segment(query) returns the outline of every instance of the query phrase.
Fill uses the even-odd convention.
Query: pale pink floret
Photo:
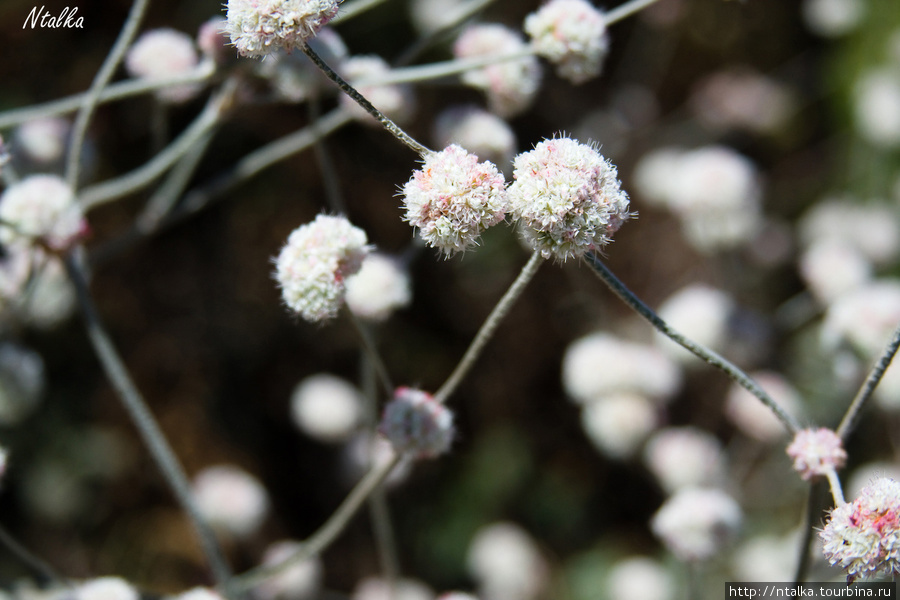
[[[228,0],[225,28],[238,52],[241,56],[254,57],[263,57],[281,48],[289,52],[300,48],[337,14],[339,6],[338,0]]]
[[[797,432],[792,442],[787,448],[787,453],[793,460],[793,468],[800,473],[803,479],[807,480],[817,476],[827,475],[842,467],[845,463],[847,456],[840,437],[832,430],[825,428],[805,429]]]
[[[846,570],[849,583],[860,577],[867,577],[881,572],[891,576],[900,572],[900,483],[890,478],[879,478],[863,489],[857,499],[834,509],[830,520],[820,534],[823,541],[823,552],[829,562]]]
[[[186,34],[169,28],[161,28],[145,32],[137,39],[126,55],[125,64],[128,71],[133,77],[148,79],[163,79],[190,72],[198,64],[198,55],[192,38]],[[176,103],[190,100],[199,90],[198,85],[188,84],[167,87],[157,92],[157,97],[163,101]]]
[[[294,230],[275,261],[276,267],[275,277],[281,287],[283,300],[287,306],[308,321],[315,322],[327,320],[336,316],[344,301],[346,278],[358,272],[369,249],[365,232],[351,224],[345,217],[337,216],[319,215],[315,220]]]
[[[531,151],[518,155],[515,160],[514,182],[508,192],[511,214],[519,221],[525,241],[546,258],[566,259],[580,257],[589,251],[599,250],[611,241],[613,235],[630,216],[628,195],[621,189],[616,168],[593,147],[568,138],[559,138],[541,142]]]
[[[33,175],[22,180],[7,188],[0,198],[0,242],[5,244],[28,245],[38,239],[54,250],[64,250],[68,248],[87,232],[87,223],[70,187],[60,177],[53,175]]]
[[[396,451],[407,454],[414,458],[434,458],[448,451],[454,436],[453,413],[439,403],[429,394],[423,391],[406,387],[401,387],[396,390],[393,400],[386,405],[379,428],[380,433],[390,441]]]
[[[532,39],[532,45],[538,53],[556,65],[558,74],[576,84],[582,83],[600,74],[602,61],[608,50],[608,38],[606,34],[606,20],[602,12],[585,0],[551,0],[526,18],[523,29]]]
[[[479,237],[486,228],[497,224],[504,219],[507,207],[504,177],[491,162],[478,162],[478,157],[455,145],[451,145],[441,151],[426,155],[421,169],[417,170],[403,188],[405,211],[405,220],[418,229],[426,243],[448,255],[463,251],[476,244]]]
[[[521,59],[499,61],[483,68],[473,69],[462,74],[461,78],[464,83],[485,91],[490,109],[501,117],[508,117],[521,113],[530,106],[540,86],[541,74],[540,64],[534,56],[525,56]],[[453,51],[456,58],[476,58],[499,57],[517,54],[527,54],[527,45],[517,32],[505,26],[497,24],[476,24],[465,29],[454,44]]]

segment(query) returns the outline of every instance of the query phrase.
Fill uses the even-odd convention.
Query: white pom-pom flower
[[[686,488],[673,495],[664,503],[651,520],[651,528],[653,532],[678,559],[685,561],[703,561],[711,558],[721,551],[736,535],[742,523],[742,511],[735,500],[720,490],[704,488]]]
[[[517,145],[516,135],[507,122],[496,115],[478,107],[470,105],[450,108],[442,112],[436,119],[434,136],[437,147],[446,147],[452,144],[458,145],[481,158],[492,162],[505,172],[515,156]]]
[[[172,600],[225,600],[224,597],[217,592],[207,587],[196,587],[169,598]]]
[[[678,365],[655,347],[627,341],[601,331],[578,339],[570,344],[563,355],[562,378],[564,388],[570,397],[578,403],[588,404],[615,393],[634,393],[659,402],[665,401],[677,392],[681,384],[681,374]]]
[[[207,468],[198,473],[193,482],[193,491],[197,507],[203,516],[212,526],[228,532],[238,538],[246,538],[258,531],[269,511],[269,499],[266,490],[256,478],[240,468],[229,465],[220,465]]]
[[[405,185],[402,191],[405,210],[404,219],[419,230],[420,234],[427,244],[447,255],[465,250],[476,244],[479,237],[486,228],[497,224],[504,219],[507,208],[507,197],[504,177],[491,162],[478,162],[478,157],[455,145],[451,145],[443,150],[426,155],[422,166]]]
[[[469,546],[466,559],[468,570],[479,585],[479,595],[485,598],[501,598],[523,600],[529,600],[537,598],[547,583],[548,567],[531,535],[520,526],[509,522],[497,522],[479,529]]]
[[[185,33],[166,28],[145,31],[135,42],[125,57],[125,65],[129,73],[134,77],[151,80],[167,78],[190,72],[198,64],[198,55],[192,38]],[[159,90],[156,94],[161,101],[176,103],[187,101],[197,94],[200,88],[196,83],[169,87]]]
[[[539,89],[541,77],[540,65],[534,56],[525,56],[520,59],[503,61],[489,66],[465,72],[461,78],[464,83],[482,90],[486,93],[490,110],[502,117],[510,117],[525,111],[531,104]],[[476,24],[468,27],[457,39],[453,48],[456,59],[496,57],[517,54],[527,55],[528,46],[517,32],[505,26],[497,24]]]
[[[434,600],[435,594],[428,586],[418,580],[407,578],[400,578],[392,583],[378,577],[366,577],[359,582],[350,596],[351,600]]]
[[[508,192],[510,212],[519,223],[526,242],[545,257],[560,260],[581,257],[585,252],[599,250],[611,241],[613,235],[630,215],[628,196],[620,187],[616,168],[593,147],[568,138],[558,138],[540,142],[533,150],[518,155],[515,160],[514,181]]]
[[[851,197],[824,198],[816,203],[802,215],[798,226],[801,243],[807,248],[824,241],[834,241],[847,244],[863,254],[866,259],[877,265],[892,264],[900,248],[900,217],[896,207],[888,204],[875,202],[862,202]]]
[[[590,440],[599,451],[614,459],[624,459],[633,455],[643,441],[658,425],[657,405],[643,396],[627,393],[617,393],[610,396],[601,398],[583,407],[581,417],[582,426]]]
[[[60,177],[53,175],[32,175],[8,187],[0,197],[0,242],[7,244],[29,244],[37,237],[54,250],[66,250],[86,232],[87,224],[71,189]]]
[[[411,119],[416,108],[411,86],[401,84],[371,85],[358,82],[365,79],[376,79],[389,73],[391,69],[390,65],[382,58],[376,55],[364,55],[349,57],[340,64],[340,72],[345,79],[376,108],[391,120],[401,124]],[[372,115],[346,94],[341,94],[339,101],[342,107],[363,123],[381,128],[381,124]]]
[[[116,577],[109,576],[91,579],[82,583],[75,588],[73,596],[76,600],[140,600],[140,595],[133,586],[123,579]]]
[[[822,326],[821,339],[826,348],[833,348],[845,340],[866,357],[876,357],[888,342],[900,319],[900,279],[879,279],[840,296],[829,306]]]
[[[826,476],[844,466],[847,456],[841,438],[832,430],[824,428],[806,429],[797,432],[793,440],[786,450],[787,454],[792,458],[794,470],[800,473],[805,481],[817,476]]]
[[[536,12],[527,16],[524,25],[524,31],[531,37],[533,46],[537,53],[556,65],[558,74],[573,83],[580,84],[598,75],[609,44],[606,32],[606,20],[602,12],[585,0],[550,0]]]
[[[341,378],[330,374],[322,373],[305,378],[296,387],[291,396],[291,416],[296,426],[305,433],[318,440],[329,443],[343,441],[349,438],[361,422],[363,415],[363,401],[359,392],[352,384]]]
[[[900,77],[895,66],[865,72],[856,83],[854,91],[855,100],[854,109],[856,123],[859,134],[865,139],[874,145],[885,148],[893,148],[900,145]]]
[[[843,294],[859,288],[871,279],[873,270],[870,262],[856,247],[844,240],[835,238],[825,238],[810,245],[799,258],[799,272],[810,291],[821,304],[826,306]]]
[[[846,571],[849,582],[881,573],[892,576],[900,572],[900,483],[890,478],[879,478],[863,489],[858,498],[833,510],[829,521],[819,535],[824,543],[823,549],[826,559],[833,565],[838,565]]]
[[[434,458],[448,451],[452,443],[455,431],[453,421],[453,413],[426,392],[406,387],[401,387],[396,390],[394,397],[385,407],[379,427],[379,432],[389,440],[397,452],[419,459]]]
[[[648,441],[644,454],[644,462],[660,483],[661,487],[669,493],[685,488],[713,484],[723,479],[724,467],[721,444],[713,435],[694,427],[686,426],[667,428],[659,431]]]
[[[721,351],[727,338],[729,330],[729,322],[735,310],[734,301],[723,292],[703,284],[692,284],[683,288],[671,296],[662,304],[657,312],[673,329],[712,350]],[[698,366],[702,364],[693,354],[661,333],[657,333],[656,338],[662,350],[685,366]]]
[[[287,306],[306,320],[313,322],[323,321],[335,317],[344,301],[346,278],[358,272],[369,249],[365,232],[351,224],[344,216],[319,215],[315,220],[294,230],[275,261],[276,267],[275,277],[281,287],[283,299]]]
[[[310,39],[326,24],[337,15],[339,4],[338,0],[229,0],[227,5],[226,22],[225,26],[233,44],[241,56],[254,57],[263,57],[281,48],[287,51],[298,49]]]
[[[676,586],[673,576],[659,561],[646,557],[632,557],[618,562],[611,568],[607,577],[607,586],[610,600],[673,600],[676,596]]]
[[[410,277],[398,260],[382,254],[374,253],[366,257],[359,272],[346,279],[346,304],[354,314],[361,318],[377,322],[386,320],[395,310],[408,306],[412,297]]]
[[[813,32],[824,37],[837,37],[848,33],[856,29],[865,15],[867,4],[864,0],[805,0],[803,4],[803,15],[808,28]]]
[[[323,575],[323,566],[320,557],[314,557],[297,562],[259,583],[253,590],[253,599],[258,600],[303,600],[314,598],[321,586]],[[261,564],[264,567],[272,567],[280,564],[301,550],[304,545],[300,542],[289,540],[283,540],[270,545],[264,552]]]
[[[17,150],[22,152],[35,162],[44,164],[53,163],[62,159],[64,154],[70,129],[70,124],[68,120],[58,117],[47,117],[32,120],[22,124],[15,132],[15,146]]]

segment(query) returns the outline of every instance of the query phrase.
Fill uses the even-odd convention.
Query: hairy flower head
[[[554,257],[560,260],[582,256],[585,252],[597,250],[608,244],[623,222],[631,217],[628,195],[621,189],[616,168],[593,147],[568,138],[559,138],[542,141],[531,151],[520,154],[515,159],[514,182],[508,190],[510,212],[520,223],[522,232],[528,244],[547,258]]]
[[[264,57],[279,48],[289,51],[299,48],[317,33],[319,29],[336,16],[339,6],[338,0],[228,0],[225,28],[240,55],[250,57]]]
[[[335,317],[343,302],[345,291],[345,279],[358,271],[369,250],[365,232],[351,224],[344,216],[319,215],[315,220],[294,230],[275,261],[276,267],[275,277],[282,290],[283,299],[286,305],[305,319],[312,322],[322,321]]]
[[[608,39],[606,33],[606,20],[602,12],[585,0],[551,0],[526,18],[523,29],[532,39],[533,46],[538,53],[556,65],[558,74],[573,83],[580,84],[600,74],[602,60],[608,50]]]
[[[793,468],[800,473],[803,479],[807,480],[817,476],[821,476],[840,468],[845,464],[847,456],[840,437],[832,430],[825,428],[805,429],[797,432],[792,442],[787,448],[787,453],[793,460]]]
[[[423,165],[404,186],[402,193],[404,198],[405,220],[419,229],[420,234],[427,244],[440,250],[447,255],[464,250],[477,243],[477,239],[485,229],[502,221],[507,210],[505,183],[504,177],[491,162],[478,162],[478,157],[454,144],[439,152],[431,153],[425,156]]]
[[[820,534],[823,541],[823,551],[827,560],[833,565],[838,565],[847,571],[848,582],[882,572],[889,575],[900,573],[900,483],[890,478],[879,478],[863,489],[856,500],[833,509],[830,520]]]

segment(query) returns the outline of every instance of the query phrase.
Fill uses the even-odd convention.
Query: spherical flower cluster
[[[508,190],[510,212],[520,223],[523,236],[529,245],[547,258],[562,260],[579,257],[589,251],[599,250],[611,241],[613,235],[630,215],[628,195],[620,188],[616,168],[593,147],[568,138],[558,138],[541,142],[531,151],[520,154],[515,159],[514,182]]]
[[[198,473],[193,482],[193,492],[197,507],[204,518],[213,526],[228,532],[240,539],[253,535],[262,524],[269,510],[269,499],[266,490],[256,478],[240,468],[229,465],[221,465],[207,468]]]
[[[122,578],[109,576],[90,579],[85,581],[76,587],[72,596],[76,600],[139,600],[140,595],[134,587]]]
[[[884,278],[874,281],[841,295],[828,307],[822,327],[821,336],[823,345],[832,349],[843,341],[849,342],[855,349],[867,357],[874,357],[878,355],[889,340],[900,319],[900,280]]]
[[[217,592],[207,587],[198,586],[188,590],[170,598],[170,600],[225,600],[225,598]]]
[[[502,61],[489,66],[465,72],[460,79],[466,84],[486,92],[490,110],[502,117],[510,117],[525,111],[531,104],[540,86],[541,74],[540,64],[534,56],[526,56],[520,59]],[[508,27],[497,24],[475,24],[464,30],[456,41],[453,48],[454,56],[459,59],[470,58],[484,58],[526,53],[528,47],[518,33]]]
[[[477,243],[477,239],[485,229],[502,221],[507,209],[505,179],[492,163],[486,162],[479,163],[477,157],[458,146],[452,145],[439,152],[431,153],[424,157],[424,164],[405,185],[402,192],[405,206],[405,220],[419,229],[420,234],[427,244],[440,250],[447,255],[464,250]]]
[[[149,79],[162,79],[189,72],[198,64],[198,55],[191,37],[184,33],[168,28],[149,30],[140,36],[129,50],[125,58],[125,65],[129,73],[134,77]],[[158,91],[156,96],[162,101],[176,103],[188,100],[194,96],[200,88],[195,84],[188,84],[169,87]]]
[[[875,265],[881,266],[893,263],[900,248],[900,221],[896,207],[886,203],[874,202],[862,202],[852,197],[835,197],[819,200],[801,216],[798,226],[800,240],[803,246],[808,248],[819,242],[841,242],[852,247]]]
[[[759,73],[745,68],[723,70],[704,79],[697,85],[690,99],[692,110],[700,121],[710,128],[717,130],[739,129],[757,133],[768,133],[777,131],[787,120],[790,116],[795,104],[793,96],[785,86],[777,81]]]
[[[683,488],[712,484],[723,478],[724,468],[721,444],[713,435],[691,426],[665,428],[656,433],[647,443],[644,454],[644,462],[657,479],[664,490],[671,494]]]
[[[376,577],[366,577],[358,582],[351,595],[349,600],[433,600],[435,596],[434,592],[426,585],[419,580],[408,578],[398,578],[392,582]]]
[[[321,559],[317,557],[313,557],[306,560],[296,563],[280,571],[277,575],[267,578],[256,586],[253,590],[253,599],[258,600],[304,600],[314,598],[321,585],[324,570]],[[270,545],[264,552],[261,565],[265,567],[270,567],[280,564],[301,550],[304,545],[300,542],[289,540],[283,540]]]
[[[226,22],[225,27],[240,55],[250,57],[264,57],[279,48],[289,51],[300,48],[337,14],[339,6],[338,0],[229,0],[227,5]]]
[[[224,64],[228,59],[233,57],[233,54],[228,47],[230,43],[229,37],[225,30],[225,24],[226,20],[221,15],[216,15],[201,24],[198,30],[196,41],[198,47],[205,58],[216,64]]]
[[[477,531],[468,548],[466,560],[468,570],[478,584],[480,595],[485,598],[532,600],[539,597],[547,582],[548,568],[545,560],[531,535],[520,526],[510,522],[496,522],[481,528]]]
[[[387,117],[398,123],[403,123],[410,120],[415,110],[415,104],[411,86],[401,84],[373,85],[356,83],[364,78],[376,78],[390,73],[391,67],[384,59],[375,54],[349,57],[340,64],[340,71],[343,77],[374,106]],[[380,123],[354,100],[346,94],[341,94],[339,101],[344,108],[360,121],[372,126],[381,127]]]
[[[657,401],[664,401],[676,393],[681,386],[681,373],[678,365],[653,346],[628,341],[604,332],[597,332],[577,339],[568,346],[563,356],[562,371],[563,385],[570,398],[581,404],[594,403],[611,394],[626,392],[636,393]]]
[[[8,187],[0,198],[0,242],[7,244],[28,245],[33,239],[39,238],[53,250],[66,250],[85,233],[87,225],[82,212],[69,186],[60,178],[54,175],[32,175]]]
[[[394,397],[385,407],[379,427],[380,433],[386,437],[397,451],[419,459],[434,458],[449,451],[454,435],[453,413],[426,392],[406,387],[401,387],[396,390]]]
[[[507,122],[496,115],[476,106],[470,105],[448,108],[436,118],[434,138],[438,147],[446,147],[452,144],[457,144],[472,153],[499,166],[504,167],[511,164],[517,150],[517,142],[515,134]]]
[[[894,148],[900,145],[900,76],[894,66],[869,71],[863,74],[856,83],[854,91],[855,100],[854,109],[857,130],[862,137],[874,145],[885,148]]]
[[[867,4],[864,0],[803,0],[803,16],[808,27],[813,32],[824,37],[837,37],[848,33],[857,28],[865,16]]]
[[[581,418],[582,427],[589,439],[600,452],[613,459],[624,459],[633,455],[648,435],[657,427],[659,422],[658,407],[646,397],[631,393],[615,393],[582,407]]]
[[[849,583],[860,577],[867,577],[882,572],[888,575],[900,574],[900,483],[890,478],[879,478],[863,489],[858,498],[833,510],[829,521],[820,534],[824,544],[823,550],[826,558],[832,565],[838,565],[846,571]]]
[[[607,53],[609,44],[606,32],[606,19],[601,12],[585,0],[550,0],[536,12],[528,15],[524,23],[524,30],[532,39],[532,44],[537,53],[557,65],[557,71],[560,76],[576,84],[582,83],[600,74],[602,60]]]
[[[60,117],[47,117],[28,121],[17,128],[15,135],[15,146],[17,150],[23,153],[30,159],[37,163],[43,164],[54,163],[62,159],[65,151],[70,127],[69,121]]]
[[[822,476],[841,468],[845,464],[847,457],[841,438],[832,430],[825,428],[805,429],[797,432],[792,442],[787,448],[787,453],[793,460],[793,468],[800,473],[803,479],[807,480],[817,476]]]
[[[398,260],[382,254],[373,253],[366,257],[359,272],[346,279],[346,304],[357,317],[376,322],[385,321],[394,310],[408,306],[412,296],[410,277]]]
[[[871,279],[873,274],[872,265],[863,253],[846,240],[834,238],[824,238],[811,244],[800,256],[798,266],[799,273],[812,294],[821,304],[826,306],[844,294],[860,288]]]
[[[686,488],[673,495],[664,503],[651,520],[651,528],[653,532],[678,559],[685,561],[702,561],[713,557],[725,547],[735,536],[741,525],[742,519],[742,511],[735,500],[723,492],[715,489],[699,488]]]
[[[676,596],[676,584],[672,575],[660,562],[648,557],[632,557],[617,562],[610,570],[606,580],[606,584],[610,600],[673,600]]]
[[[358,272],[365,257],[369,251],[365,232],[351,224],[344,216],[319,215],[315,220],[294,230],[275,261],[276,267],[275,277],[281,287],[283,299],[287,306],[309,322],[320,322],[335,317],[344,300],[346,278]]]
[[[362,420],[363,414],[363,400],[358,390],[346,380],[329,374],[321,373],[306,378],[297,385],[291,395],[291,414],[294,424],[303,432],[318,440],[325,442],[337,442],[344,441],[350,437]]]

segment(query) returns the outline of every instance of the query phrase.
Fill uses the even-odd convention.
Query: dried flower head
[[[608,38],[606,34],[606,20],[602,12],[585,0],[550,0],[536,12],[527,16],[524,25],[524,30],[532,39],[532,44],[538,54],[555,64],[559,75],[575,84],[580,84],[600,74],[602,61],[608,50]]]
[[[8,187],[0,198],[0,242],[7,244],[28,245],[38,238],[52,249],[65,251],[85,233],[87,225],[80,207],[77,203],[71,189],[60,177],[53,175],[32,175]]]
[[[826,558],[832,565],[838,565],[846,571],[848,582],[882,572],[889,575],[900,573],[900,483],[890,478],[879,478],[863,489],[858,498],[833,510],[829,521],[820,534],[824,544],[823,551]]]
[[[721,490],[702,488],[687,488],[678,492],[667,500],[651,519],[651,528],[653,532],[678,559],[685,561],[702,561],[711,558],[736,536],[742,521],[742,511],[735,500]]]
[[[282,289],[283,300],[287,306],[309,322],[320,322],[335,317],[344,300],[346,278],[358,271],[369,250],[365,232],[351,224],[344,216],[319,215],[314,221],[298,228],[291,233],[286,244],[275,261],[276,267],[275,277]]]
[[[336,16],[339,6],[338,0],[229,0],[227,5],[226,22],[225,27],[240,55],[250,57],[263,57],[280,48],[290,51],[299,48],[317,33],[319,29]]]
[[[145,32],[136,40],[126,55],[125,65],[131,76],[146,79],[162,79],[186,73],[192,70],[198,64],[198,55],[192,38],[188,34],[167,28],[161,28]],[[187,101],[197,94],[200,88],[196,83],[163,88],[157,92],[157,97],[162,101],[175,103]]]
[[[793,460],[793,468],[800,473],[803,479],[807,480],[817,476],[825,475],[842,467],[846,463],[847,454],[843,447],[842,439],[832,430],[825,428],[805,429],[797,432],[792,442],[787,448],[787,453]]]
[[[393,399],[385,407],[378,430],[391,442],[396,451],[407,454],[415,458],[434,458],[448,451],[454,437],[453,413],[439,403],[428,393],[407,387],[399,387],[396,391]]]
[[[539,89],[541,77],[540,64],[534,56],[525,56],[521,59],[500,61],[495,64],[465,72],[462,76],[462,81],[466,84],[484,91],[487,95],[488,103],[491,110],[502,117],[514,116],[526,110],[531,104]],[[454,44],[453,50],[455,58],[478,58],[497,57],[516,54],[526,54],[527,45],[517,32],[505,26],[497,24],[474,24],[464,30]]]
[[[420,234],[427,244],[438,249],[447,255],[465,250],[477,243],[478,238],[485,229],[502,221],[507,210],[505,181],[503,176],[491,162],[479,162],[477,157],[458,146],[452,145],[441,151],[426,155],[422,166],[405,185],[402,192],[406,211],[404,218],[419,230]]]
[[[611,241],[613,235],[630,215],[628,196],[620,187],[616,168],[593,147],[568,138],[559,138],[542,141],[531,151],[520,154],[515,159],[514,181],[508,192],[511,214],[521,223],[523,236],[530,246],[547,258],[554,257],[560,260],[581,256],[586,252],[600,249]]]

